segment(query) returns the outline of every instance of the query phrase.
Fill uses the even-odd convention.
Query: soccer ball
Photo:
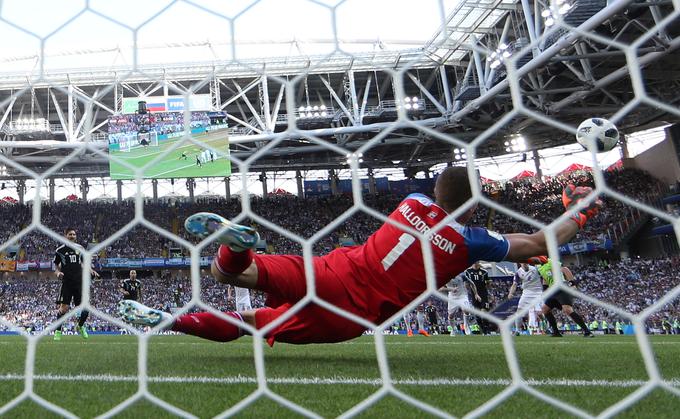
[[[595,142],[596,152],[605,152],[611,150],[617,145],[619,138],[619,132],[616,126],[606,119],[600,118],[590,118],[583,121],[578,127],[576,135],[577,142],[582,145],[584,149],[588,150],[588,143]]]

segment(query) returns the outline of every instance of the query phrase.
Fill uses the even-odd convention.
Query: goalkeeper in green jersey
[[[558,329],[555,317],[552,313],[553,309],[562,310],[564,314],[569,316],[575,323],[579,325],[584,334],[584,337],[593,337],[593,335],[584,321],[581,315],[573,310],[573,295],[563,290],[559,290],[546,300],[542,307],[542,312],[552,328],[552,337],[561,337],[562,335]],[[552,261],[543,256],[533,259],[541,265],[537,268],[543,280],[544,288],[547,288],[553,285],[554,281],[552,269]],[[575,287],[575,279],[571,270],[566,267],[559,266],[564,279],[571,287]]]

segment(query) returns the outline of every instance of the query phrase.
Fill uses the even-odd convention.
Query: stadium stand
[[[134,202],[88,202],[74,201],[42,206],[43,224],[59,233],[69,226],[78,228],[80,243],[96,243],[118,231],[134,218]],[[253,199],[252,206],[254,212],[303,237],[309,237],[352,206],[352,196],[341,195],[324,198],[299,199],[291,195]],[[487,194],[498,193],[500,203],[543,222],[549,222],[561,213],[561,189],[568,183],[593,186],[592,176],[588,171],[547,178],[541,181],[535,179],[485,184],[484,189]],[[241,210],[240,200],[234,198],[230,200],[215,199],[193,202],[178,202],[173,205],[147,202],[144,207],[145,218],[170,232],[190,214],[203,211],[220,213],[229,218],[237,216]],[[99,257],[152,257],[167,256],[168,248],[173,245],[171,241],[142,227],[138,226],[106,248]],[[637,200],[647,202],[658,201],[663,189],[658,180],[635,168],[607,173],[606,180],[611,187]],[[315,245],[316,252],[322,254],[338,246],[340,236],[350,236],[355,243],[363,243],[373,230],[380,225],[380,221],[361,213],[342,225],[336,232]],[[610,234],[609,229],[631,209],[618,201],[605,198],[605,209],[590,222],[595,226],[580,233],[574,241]],[[22,237],[20,244],[24,260],[50,260],[57,243],[40,233],[31,233]],[[0,207],[3,218],[4,241],[29,224],[31,211],[29,206],[14,205]],[[481,206],[471,224],[490,227],[502,233],[517,231],[531,232],[533,228],[502,214],[494,214],[491,225],[487,224],[488,210]],[[273,252],[300,254],[301,246],[264,228],[261,232]],[[379,194],[365,197],[367,205],[383,213],[390,212],[402,197],[389,194]],[[191,240],[181,228],[176,233],[187,240]],[[117,214],[113,217],[99,218],[99,214]],[[291,213],[302,214],[296,218],[286,217]],[[213,252],[215,248],[209,248],[207,253]]]
[[[589,295],[637,313],[655,302],[680,281],[677,258],[657,258],[609,262],[603,259],[600,263],[575,268],[580,289]],[[561,191],[565,184],[594,185],[590,172],[572,173],[538,180],[533,178],[502,183],[489,183],[484,186],[486,194],[497,194],[500,203],[542,221],[550,221],[561,213]],[[341,195],[325,198],[300,199],[291,195],[252,200],[252,206],[256,213],[303,237],[309,237],[352,206],[351,196]],[[133,202],[101,203],[76,201],[43,206],[44,224],[59,232],[78,219],[79,241],[92,243],[112,235],[134,217]],[[5,312],[12,323],[40,328],[50,319],[50,297],[56,293],[59,282],[50,277],[36,283],[13,276],[8,276],[9,289]],[[211,199],[201,202],[178,202],[173,205],[145,203],[145,217],[168,231],[190,214],[201,211],[218,212],[234,218],[240,211],[240,200]],[[110,245],[99,256],[103,258],[128,258],[167,257],[174,242],[138,226]],[[606,180],[611,187],[639,200],[656,201],[663,189],[659,181],[637,169],[626,169],[607,173]],[[354,243],[363,243],[381,222],[362,213],[345,222],[334,232],[315,244],[315,252],[323,254],[340,245],[340,237],[350,237]],[[144,279],[147,303],[158,308],[169,309],[168,302],[175,301],[167,290],[190,289],[189,278],[183,273],[166,271],[161,275]],[[21,255],[28,260],[50,260],[57,244],[45,235],[38,233],[25,235],[20,241]],[[591,230],[601,235],[628,211],[627,207],[615,200],[607,200],[604,210],[591,221],[598,226],[583,233],[581,239],[593,239]],[[6,239],[24,226],[30,218],[30,207],[14,205],[0,207]],[[112,313],[118,298],[118,281],[106,279],[94,283],[93,292],[96,300],[106,312]],[[269,230],[260,229],[272,253],[301,254],[301,245]],[[219,285],[205,276],[203,293],[204,300],[219,309],[233,308],[224,299]],[[495,214],[490,226],[499,232],[532,231],[531,227],[501,214]],[[395,207],[401,197],[389,194],[365,195],[366,204],[383,213]],[[588,318],[604,320],[613,325],[617,318],[600,307],[583,302],[578,305]],[[680,317],[680,306],[674,304],[650,317],[650,329],[654,324],[659,331],[662,319]],[[494,306],[503,301],[511,284],[506,281],[495,281],[490,289]],[[488,211],[481,207],[471,225],[487,225]],[[440,319],[446,319],[446,306],[437,299]],[[203,255],[212,255],[217,248],[214,244],[204,250]],[[104,331],[111,326],[100,322],[92,327]],[[114,217],[97,218],[100,213],[118,214]],[[188,240],[193,240],[181,229],[178,233]],[[20,220],[18,225],[7,220]],[[288,217],[293,212],[299,217]],[[264,304],[259,296],[257,302]]]
[[[679,338],[647,334],[679,334],[678,211],[680,176],[680,2],[614,0],[300,1],[286,2],[254,0],[246,2],[39,2],[0,2],[0,30],[5,41],[0,52],[0,191],[0,300],[0,416],[14,417],[234,417],[468,417],[675,417],[680,406]],[[183,233],[184,218],[198,211],[217,212],[239,223],[256,223],[262,235],[253,252],[323,254],[337,247],[363,243],[380,223],[368,208],[386,215],[409,192],[426,190],[444,166],[464,166],[484,176],[503,177],[518,167],[527,178],[485,183],[472,196],[482,202],[472,223],[500,232],[529,232],[563,214],[560,192],[567,183],[597,187],[605,206],[571,214],[583,230],[569,242],[550,228],[514,262],[541,251],[573,268],[579,288],[575,306],[598,336],[609,331],[626,335],[582,339],[570,320],[587,327],[580,318],[557,313],[564,339],[515,335],[519,317],[508,294],[514,263],[483,264],[493,273],[489,291],[499,337],[382,336],[383,331],[404,332],[401,317],[416,309],[409,326],[421,328],[423,303],[445,324],[448,308],[432,282],[433,257],[407,264],[427,272],[391,269],[399,284],[387,290],[401,301],[385,325],[353,311],[322,292],[324,282],[308,281],[304,298],[285,314],[295,316],[320,307],[356,324],[368,334],[340,345],[267,345],[276,336],[248,313],[208,314],[209,324],[179,310],[234,310],[233,304],[207,271],[218,246],[201,243]],[[194,339],[192,329],[167,329],[170,317],[125,301],[116,312],[120,281],[133,267],[144,284],[141,300],[155,308],[173,312],[175,323],[200,324],[210,340],[220,328],[241,341],[228,345]],[[86,283],[78,322],[63,316],[72,298],[79,301],[78,276],[83,261],[102,273]],[[414,240],[405,231],[379,264],[364,267],[365,276],[388,270]],[[66,248],[55,274],[54,251],[66,227],[74,227],[85,250]],[[341,338],[344,330],[326,323],[303,343]],[[281,177],[298,184],[299,196],[268,196]],[[475,255],[473,233],[461,247],[449,247],[456,261]],[[540,177],[576,162],[590,166],[556,176]],[[142,316],[153,329],[126,327]],[[88,337],[85,321],[90,331],[133,335]],[[382,308],[382,303],[367,297],[363,308]],[[577,293],[557,278],[555,289]],[[263,295],[253,294],[253,307],[264,305]],[[412,279],[418,292],[403,294]],[[61,321],[66,332],[79,334],[61,339]],[[229,199],[234,184],[240,199]],[[227,199],[201,199],[219,193]]]

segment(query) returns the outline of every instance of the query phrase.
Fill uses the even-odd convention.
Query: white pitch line
[[[528,379],[523,382],[532,386],[600,387],[617,387],[622,388],[639,387],[649,382],[644,380],[583,380],[561,379]],[[267,378],[268,384],[309,385],[362,385],[381,386],[384,382],[380,379],[368,379],[344,377],[290,377],[286,378]],[[440,378],[430,379],[409,378],[393,380],[393,384],[398,385],[431,386],[507,386],[513,383],[510,379],[475,379],[471,378],[459,379]],[[257,384],[257,378],[248,376],[239,375],[224,377],[188,376],[152,376],[148,378],[149,382],[157,383],[236,384]],[[33,376],[34,380],[45,381],[66,381],[103,382],[136,382],[140,379],[136,376],[104,375],[61,375],[45,374]],[[0,375],[0,381],[17,381],[24,380],[26,376],[19,374]],[[676,387],[680,386],[680,377],[664,381],[668,385]]]
[[[169,173],[176,172],[176,171],[189,169],[198,165],[194,163],[176,168],[162,172],[158,173],[150,174],[144,173],[145,178],[157,178],[160,176],[165,175]],[[128,173],[111,173],[111,176],[116,177],[121,177],[131,175]],[[226,159],[226,157],[219,156],[214,159],[211,163],[221,159]],[[203,163],[204,167],[208,163]],[[202,166],[198,166],[200,167],[202,168]],[[207,167],[210,168],[210,166]]]
[[[581,346],[604,345],[615,345],[638,346],[637,340],[631,340],[627,342],[597,341],[598,340],[580,341],[558,341],[542,342],[520,341],[513,342],[517,346],[552,345],[577,345]],[[385,342],[385,346],[448,346],[452,345],[475,346],[502,346],[501,341],[495,342],[463,341],[421,342]],[[91,340],[84,342],[80,339],[72,341],[61,341],[58,345],[123,345],[125,346],[138,344],[137,339],[126,342],[117,342],[95,341]],[[197,345],[201,346],[210,345],[222,345],[219,343],[207,341],[183,342],[155,342],[151,340],[149,346],[164,345],[170,345],[174,346],[183,345]],[[375,342],[343,342],[325,345],[356,345],[375,346]],[[652,346],[675,345],[680,345],[680,341],[664,342],[657,342],[651,341]],[[9,341],[0,341],[0,345],[9,345],[24,344],[25,340],[13,340]],[[227,346],[242,345],[252,346],[251,340],[244,340],[237,342],[229,342]],[[116,336],[132,336],[130,335],[113,335]]]
[[[122,156],[116,155],[119,158],[123,160],[129,159],[133,159],[152,156],[158,155],[162,153],[167,149],[164,148],[159,151],[154,151],[146,154],[138,155],[133,156],[121,151],[120,153],[124,153]],[[223,141],[226,137],[217,137],[213,138],[209,138],[204,140],[193,138],[198,141],[207,145],[211,145],[212,142]],[[187,143],[176,148],[174,151],[180,150],[184,148],[191,147],[200,147],[200,146],[191,142],[187,142]],[[177,137],[174,141],[168,142],[162,145],[156,147],[162,147],[168,144],[171,144],[175,141],[181,140],[185,137]]]
[[[148,176],[152,178],[161,176],[170,173],[180,170],[184,170],[193,167],[197,166],[195,163],[187,166],[183,166],[178,168],[173,169],[151,175]],[[219,156],[215,158],[209,163],[212,163],[218,160],[226,158],[224,157]],[[203,163],[204,166],[208,163]],[[200,167],[202,168],[202,166],[198,166]]]

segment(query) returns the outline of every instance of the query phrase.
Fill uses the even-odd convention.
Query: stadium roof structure
[[[65,177],[108,176],[108,160],[96,149],[106,151],[107,117],[121,112],[123,98],[186,93],[210,94],[213,109],[228,113],[231,155],[243,160],[258,152],[250,171],[329,169],[346,167],[348,157],[338,151],[362,151],[363,168],[402,168],[410,175],[437,164],[462,159],[464,146],[475,140],[477,157],[505,155],[513,138],[523,136],[527,151],[571,143],[575,126],[587,116],[613,117],[622,133],[679,120],[680,76],[680,23],[671,1],[559,0],[560,9],[538,0],[460,0],[425,45],[396,50],[378,48],[369,52],[347,53],[341,47],[330,55],[273,57],[235,61],[211,61],[99,68],[47,69],[40,74],[0,73],[0,150],[5,157],[36,172],[44,172],[76,150],[78,155],[52,175]],[[39,132],[12,131],[10,123],[28,115],[44,117],[50,129]],[[178,56],[190,49],[211,49],[210,41],[165,45],[166,50]],[[7,163],[0,174],[3,179],[26,177],[25,172]],[[325,105],[326,116],[313,116],[301,107]],[[113,49],[74,51],[73,55],[115,53]]]

